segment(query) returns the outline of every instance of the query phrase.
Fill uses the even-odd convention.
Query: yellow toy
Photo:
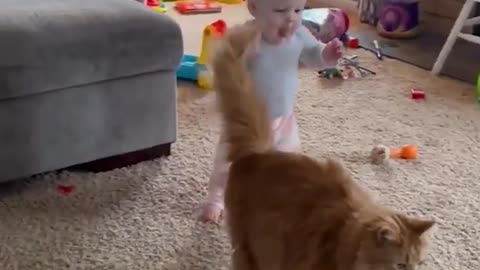
[[[209,25],[204,28],[203,35],[202,46],[200,55],[197,60],[198,73],[197,82],[198,86],[203,89],[208,90],[212,90],[212,83],[213,75],[208,68],[211,58],[211,53],[215,46],[217,41],[222,37],[226,30],[226,24],[224,20],[218,20],[213,23]]]

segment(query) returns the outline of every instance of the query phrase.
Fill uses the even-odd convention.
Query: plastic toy
[[[335,67],[333,68],[329,68],[322,70],[318,72],[321,76],[329,79],[338,78],[343,78],[342,70],[339,69]]]
[[[184,80],[192,81],[196,81],[198,76],[197,60],[197,56],[191,55],[184,55],[181,61],[180,67],[177,71],[177,78]]]
[[[158,0],[145,0],[145,5],[149,6],[149,7],[158,12],[163,13],[167,11],[168,10],[163,2]]]
[[[221,20],[217,20],[204,28],[203,35],[201,51],[200,55],[198,59],[198,63],[204,65],[210,63],[210,53],[215,45],[216,41],[224,35],[227,28],[225,21]]]
[[[360,47],[360,43],[358,38],[352,37],[346,34],[343,34],[340,38],[340,39],[344,44],[345,47],[349,48],[356,49]]]
[[[215,1],[220,2],[226,4],[239,4],[244,2],[244,0],[217,0]]]
[[[197,63],[199,66],[197,82],[199,86],[203,89],[210,90],[212,89],[212,80],[213,76],[207,67],[210,62],[211,56],[211,52],[215,47],[216,43],[224,34],[226,30],[226,22],[222,20],[218,20],[204,28],[203,35],[202,46],[200,55],[197,60]]]
[[[425,99],[425,92],[419,89],[417,89],[413,88],[412,90],[411,88],[411,98],[415,100],[418,100]]]
[[[175,8],[179,13],[184,14],[195,14],[212,13],[216,13],[221,12],[222,8],[223,7],[219,4],[211,1],[206,1],[200,0],[196,1],[188,2],[180,1],[175,4]]]
[[[382,36],[389,38],[413,38],[420,34],[419,18],[420,14],[420,5],[419,0],[384,0],[380,6],[380,9],[378,15],[377,32]]]
[[[342,57],[339,61],[339,65],[342,66],[347,66],[356,70],[357,70],[360,76],[360,77],[364,77],[368,75],[368,74],[375,75],[376,75],[376,72],[373,71],[368,69],[361,66],[360,65],[356,55],[352,55],[354,56],[346,57]]]
[[[390,149],[387,147],[383,145],[377,145],[372,149],[370,157],[374,163],[378,163],[389,159],[390,158],[394,158],[409,159],[409,160],[418,158],[417,157],[417,149],[415,146],[411,145],[405,145],[397,149]]]
[[[68,195],[74,191],[75,190],[75,186],[71,185],[59,185],[57,186],[57,190],[60,194],[64,195]]]
[[[318,8],[314,9],[307,9],[303,11],[302,20],[302,24],[307,27],[310,31],[316,38],[324,43],[326,43],[336,38],[340,38],[348,31],[349,27],[349,18],[347,14],[340,9],[332,8]]]
[[[347,79],[354,78],[361,78],[367,76],[368,74],[377,75],[374,71],[368,69],[360,66],[356,55],[351,56],[343,57],[338,61],[337,67],[329,68],[319,71],[318,70],[318,74],[323,77],[330,79],[337,78]]]
[[[190,55],[185,55],[177,72],[177,78],[187,80],[196,81],[198,86],[203,89],[208,90],[212,90],[212,83],[213,75],[207,67],[210,63],[211,51],[215,47],[216,43],[224,34],[227,27],[225,21],[221,20],[218,20],[204,28],[202,44],[200,56],[198,57]]]

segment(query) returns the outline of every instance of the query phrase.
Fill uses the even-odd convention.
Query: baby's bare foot
[[[221,222],[223,215],[224,210],[223,206],[217,204],[211,203],[206,203],[202,208],[199,216],[199,220],[202,222],[207,223],[214,223],[218,224]]]

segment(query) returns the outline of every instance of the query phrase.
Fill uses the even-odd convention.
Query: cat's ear
[[[431,220],[422,219],[414,218],[406,218],[406,222],[411,231],[417,234],[417,235],[421,235],[428,231],[435,225],[435,221]]]
[[[375,235],[377,243],[382,244],[398,242],[399,240],[399,236],[397,232],[394,227],[393,229],[389,224],[383,224],[376,227],[375,231]]]

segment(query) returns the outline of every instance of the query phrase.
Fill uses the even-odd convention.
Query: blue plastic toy
[[[177,78],[183,80],[193,81],[197,81],[198,75],[197,56],[187,54],[183,56],[181,62],[180,66],[177,70]]]

